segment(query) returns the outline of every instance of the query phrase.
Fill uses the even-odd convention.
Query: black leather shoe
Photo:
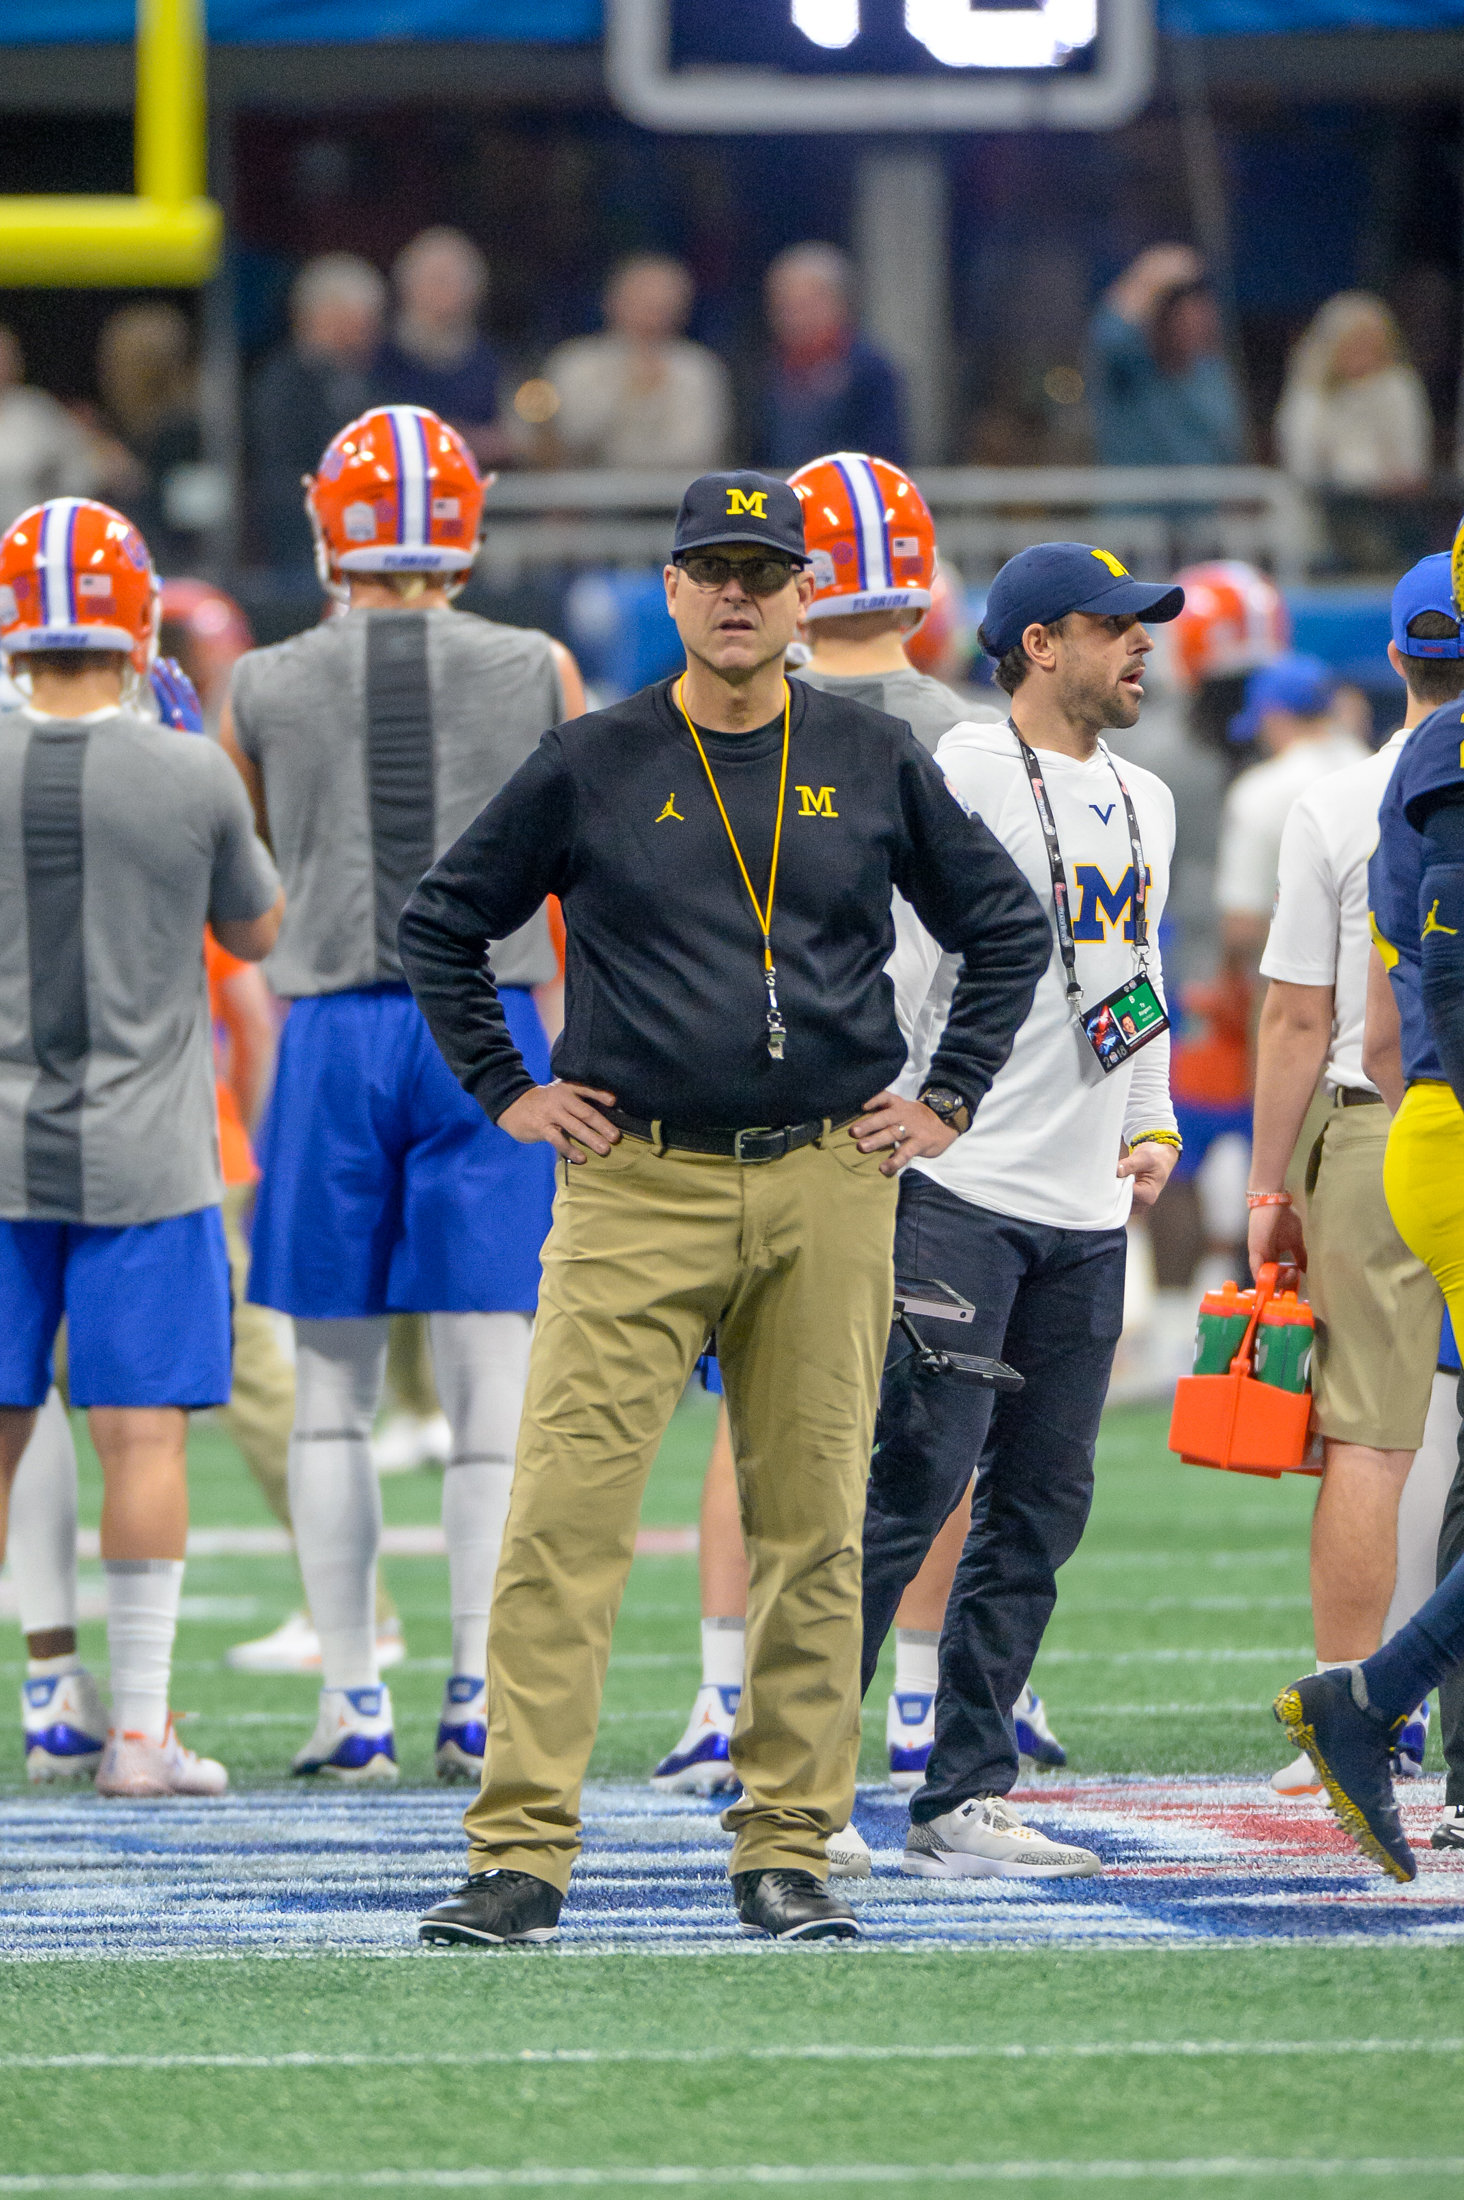
[[[742,1933],[768,1936],[781,1940],[851,1939],[861,1931],[849,1904],[828,1892],[826,1885],[809,1871],[771,1869],[733,1875],[732,1881]]]
[[[455,1893],[422,1917],[418,1938],[430,1945],[495,1946],[541,1944],[557,1938],[562,1897],[556,1888],[530,1875],[512,1870],[495,1869],[471,1875]]]

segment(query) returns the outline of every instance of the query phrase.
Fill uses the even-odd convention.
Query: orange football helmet
[[[317,474],[306,477],[306,507],[315,537],[317,570],[326,589],[341,599],[347,591],[340,575],[376,573],[468,574],[477,553],[485,483],[461,435],[426,408],[398,404],[370,410],[341,430],[326,449]]]
[[[935,569],[935,532],[930,512],[914,483],[891,462],[857,453],[839,452],[811,461],[790,477],[790,485],[800,499],[815,594],[804,618],[907,609],[923,612],[930,606]]]
[[[1284,600],[1273,582],[1258,569],[1240,561],[1217,561],[1183,569],[1174,580],[1185,589],[1185,605],[1171,627],[1173,659],[1179,678],[1190,687],[1223,675],[1247,672],[1270,662],[1290,647],[1292,625]]]
[[[0,541],[0,653],[17,656],[42,649],[124,653],[139,676],[145,676],[156,649],[159,603],[158,586],[148,549],[136,527],[119,512],[96,500],[63,496],[31,508],[17,518]]]

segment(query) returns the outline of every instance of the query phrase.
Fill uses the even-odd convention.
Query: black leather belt
[[[1344,1107],[1383,1104],[1381,1094],[1375,1091],[1366,1091],[1361,1089],[1337,1087],[1334,1094],[1334,1105]]]
[[[682,1151],[731,1158],[743,1164],[758,1164],[777,1160],[856,1120],[862,1109],[836,1119],[818,1119],[791,1126],[776,1127],[760,1126],[742,1129],[684,1129],[664,1123],[638,1120],[613,1107],[602,1112],[624,1133],[663,1150]]]

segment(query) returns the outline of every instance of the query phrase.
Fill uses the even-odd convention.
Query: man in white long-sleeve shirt
[[[1001,840],[1049,911],[1058,948],[973,1128],[935,1160],[914,1164],[901,1184],[896,1273],[941,1279],[977,1308],[962,1347],[1004,1359],[1025,1378],[1021,1392],[994,1393],[911,1364],[897,1341],[887,1366],[869,1488],[864,1551],[864,1680],[867,1687],[901,1593],[980,1462],[971,1522],[941,1636],[934,1744],[923,1785],[913,1796],[905,1869],[920,1875],[1073,1876],[1100,1868],[1090,1851],[1046,1841],[1003,1801],[1019,1774],[1011,1710],[1026,1682],[1055,1601],[1055,1572],[1075,1550],[1089,1513],[1096,1434],[1122,1318],[1126,1221],[1132,1204],[1156,1199],[1180,1149],[1168,1087],[1169,1046],[1156,939],[1176,830],[1171,794],[1156,776],[1111,757],[1100,735],[1136,722],[1150,638],[1141,623],[1176,617],[1183,590],[1135,582],[1110,554],[1077,544],[1044,544],[1017,555],[994,580],[980,637],[1012,702],[1009,724],[956,726],[935,752],[957,797]],[[953,972],[910,912],[898,908],[898,947],[890,968],[912,1049],[901,1087],[939,1111],[946,1099],[926,1078],[950,1000]]]

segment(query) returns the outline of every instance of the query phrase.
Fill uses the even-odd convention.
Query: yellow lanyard
[[[699,734],[684,705],[684,674],[676,689],[676,701],[701,760],[728,839],[764,939],[765,959],[765,980],[769,997],[767,1020],[769,1055],[776,1060],[783,1059],[786,1031],[779,1009],[776,991],[776,970],[771,952],[770,934],[779,857],[790,745],[791,713],[791,689],[785,680],[784,726],[778,804],[765,908],[755,890]]]

